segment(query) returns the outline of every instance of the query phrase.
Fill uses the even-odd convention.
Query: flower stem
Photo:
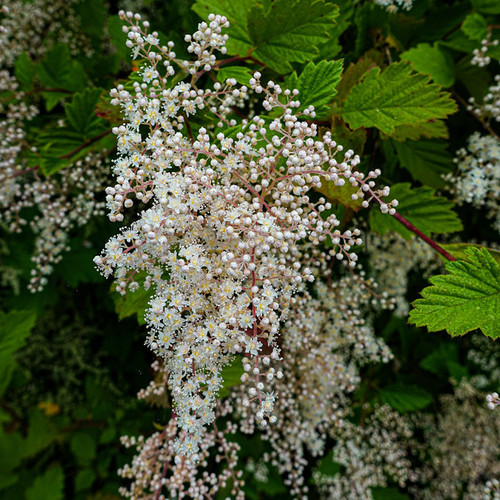
[[[450,254],[435,242],[427,236],[409,221],[397,212],[392,216],[397,220],[409,230],[415,234],[448,260],[451,261],[456,261],[457,259]]]

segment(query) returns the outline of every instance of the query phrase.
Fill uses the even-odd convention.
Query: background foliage
[[[470,64],[485,38],[500,38],[500,4],[490,0],[416,0],[410,10],[391,10],[371,1],[339,0],[211,0],[121,3],[90,0],[68,3],[71,16],[60,15],[64,8],[55,3],[52,21],[41,27],[28,21],[48,2],[25,0],[14,5],[26,13],[26,32],[38,32],[43,50],[36,50],[21,40],[6,48],[13,61],[3,60],[4,69],[14,75],[27,103],[41,110],[35,118],[24,122],[25,148],[18,154],[30,172],[42,179],[56,179],[93,154],[114,158],[116,141],[110,130],[122,120],[110,103],[109,89],[134,74],[138,63],[130,60],[117,11],[120,6],[144,13],[163,41],[174,40],[181,52],[183,34],[195,32],[197,23],[212,11],[230,18],[228,57],[239,56],[235,65],[220,66],[218,79],[234,78],[244,85],[256,69],[286,87],[299,89],[303,109],[314,104],[319,125],[331,130],[337,142],[361,155],[361,171],[380,167],[383,182],[391,186],[391,196],[399,201],[398,212],[458,260],[444,265],[437,259],[420,261],[403,243],[414,240],[416,234],[376,208],[360,212],[361,202],[326,182],[320,191],[331,201],[344,226],[354,219],[365,229],[365,246],[359,249],[364,268],[381,282],[385,279],[404,303],[414,302],[410,315],[384,311],[375,316],[376,332],[387,342],[396,357],[389,365],[368,364],[353,400],[353,422],[362,426],[366,414],[382,402],[404,415],[419,412],[436,417],[446,406],[443,399],[464,378],[480,385],[480,394],[498,389],[499,377],[490,364],[470,358],[471,350],[489,358],[499,351],[492,341],[500,335],[499,231],[490,209],[499,199],[481,205],[460,201],[452,182],[458,166],[452,159],[474,133],[489,134],[498,143],[496,116],[471,111],[469,98],[480,107],[499,73],[500,45],[487,46],[488,65]],[[141,290],[123,300],[94,269],[92,260],[116,229],[102,213],[105,182],[90,216],[70,226],[64,245],[42,290],[34,294],[28,290],[39,231],[28,223],[18,234],[10,232],[6,219],[0,228],[0,305],[0,499],[118,499],[119,480],[115,471],[131,460],[132,452],[120,446],[120,435],[148,435],[167,421],[171,410],[136,400],[136,393],[150,382],[152,356],[144,346],[144,311],[151,294]],[[259,439],[237,434],[249,498],[288,498],[288,491],[277,471],[270,467],[264,476],[254,472],[269,445]],[[345,469],[326,455],[318,462],[311,459],[307,471],[311,489],[315,492],[314,470],[331,477]],[[371,489],[376,500],[412,498],[412,492],[395,484]],[[240,381],[238,367],[227,367],[222,398]],[[384,241],[403,246],[402,263],[386,256],[392,245],[379,250]],[[39,217],[36,203],[19,210],[29,223]],[[4,87],[0,92],[3,114],[16,93]],[[70,183],[65,196],[72,200],[79,190]],[[465,486],[457,486],[457,499],[464,495]],[[64,33],[81,41],[76,48]],[[425,463],[428,457],[415,457],[415,463]],[[497,194],[500,167],[496,171]]]

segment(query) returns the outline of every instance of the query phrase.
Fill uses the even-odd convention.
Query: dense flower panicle
[[[442,412],[435,417],[429,414],[420,416],[418,424],[424,432],[424,443],[422,450],[427,462],[417,473],[420,484],[418,488],[411,488],[416,499],[442,500],[455,499],[475,500],[481,498],[491,481],[500,477],[500,463],[498,459],[500,452],[500,420],[497,413],[490,411],[484,404],[478,404],[482,395],[476,388],[464,379],[455,389],[455,394],[441,396]]]
[[[445,179],[450,182],[458,203],[469,203],[478,208],[486,209],[488,217],[494,220],[493,225],[497,231],[500,231],[500,145],[497,139],[490,135],[482,136],[476,132],[468,140],[467,147],[459,150],[455,159],[458,169],[456,173],[447,175]]]
[[[194,35],[185,37],[195,61],[178,61],[172,43],[160,47],[156,32],[148,33],[149,22],[140,23],[140,16],[121,12],[127,22],[128,44],[135,56],[146,59],[140,71],[141,81],[134,81],[132,88],[121,85],[111,91],[112,103],[122,107],[127,123],[112,130],[117,135],[119,156],[114,167],[117,184],[106,189],[110,220],[123,221],[123,210],[138,202],[149,205],[134,222],[110,240],[95,262],[105,277],[114,274],[118,292],[124,294],[137,290],[141,279],[146,288],[153,287],[154,293],[146,318],[151,333],[146,344],[164,360],[170,373],[169,383],[180,424],[187,421],[185,437],[176,444],[178,453],[196,457],[205,426],[213,422],[216,396],[223,382],[219,371],[239,352],[249,357],[259,370],[265,358],[278,360],[280,323],[287,317],[292,295],[314,277],[305,241],[315,247],[329,238],[334,248],[321,254],[321,262],[335,257],[355,268],[357,257],[350,247],[361,244],[359,229],[338,231],[339,222],[324,199],[308,194],[324,180],[343,186],[346,182],[358,189],[354,196],[362,198],[365,206],[374,198],[384,212],[394,213],[396,202],[383,203],[380,198],[389,194],[389,188],[374,190],[374,179],[380,175],[379,169],[365,175],[356,170],[360,158],[336,143],[327,131],[319,141],[313,106],[298,113],[297,91],[286,90],[271,81],[264,87],[257,72],[247,86],[238,86],[233,78],[203,90],[195,85],[201,75],[216,67],[215,50],[224,53],[226,17],[211,14]],[[238,127],[231,117],[234,108],[244,106],[250,92],[262,97],[264,110],[276,113],[276,119],[255,116]],[[272,417],[273,400],[264,394],[266,370],[251,388],[262,407],[257,416],[262,426]],[[214,117],[211,127],[193,130],[188,117],[204,109]],[[172,84],[179,75],[191,75],[190,81]]]
[[[348,422],[339,432],[339,437],[337,443],[333,449],[333,461],[345,467],[344,472],[331,476],[326,476],[316,472],[315,480],[324,498],[335,500],[373,500],[372,487],[387,487],[389,478],[401,487],[405,486],[408,480],[414,478],[411,463],[403,443],[412,436],[412,430],[407,419],[387,406],[381,406],[369,417],[362,427]]]
[[[242,432],[253,433],[261,415],[267,411],[268,405],[273,408],[272,425],[265,426],[261,433],[262,437],[271,443],[273,451],[267,458],[285,477],[285,482],[293,496],[307,495],[308,490],[304,480],[304,469],[307,465],[307,454],[317,457],[324,455],[327,437],[338,438],[340,430],[346,423],[345,418],[351,414],[350,394],[360,385],[359,367],[371,362],[388,362],[393,356],[383,341],[375,336],[366,308],[373,300],[373,292],[367,287],[375,285],[361,276],[345,276],[330,287],[318,281],[314,288],[314,297],[306,291],[292,298],[292,312],[283,325],[279,342],[283,359],[279,362],[270,360],[265,378],[267,395],[259,400],[253,387],[262,377],[263,369],[253,367],[248,359],[243,360],[245,372],[242,377],[243,382],[253,381],[250,387],[244,385],[234,393],[232,399]],[[381,305],[390,305],[381,299]]]
[[[82,33],[71,2],[38,0],[28,3],[14,0],[2,8],[0,18],[0,92],[5,95],[0,101],[0,207],[0,220],[10,232],[20,232],[28,222],[23,216],[24,208],[33,207],[38,211],[29,223],[35,235],[35,247],[32,259],[34,263],[29,289],[34,292],[42,290],[53,267],[61,258],[61,254],[67,249],[72,228],[84,226],[92,216],[102,214],[103,204],[98,200],[104,187],[104,178],[110,169],[98,154],[92,153],[57,174],[47,177],[39,171],[39,166],[28,162],[27,156],[35,157],[38,153],[37,149],[29,144],[26,130],[30,123],[40,112],[40,96],[29,97],[29,93],[22,91],[13,73],[14,60],[24,51],[34,60],[39,60],[56,42],[66,42],[75,53],[91,55],[91,45]],[[55,37],[48,39],[45,34],[50,31]]]
[[[1,69],[0,74],[0,92],[7,92],[11,94],[11,98],[0,100],[0,182],[2,186],[0,193],[0,207],[8,212],[3,215],[3,219],[10,224],[10,229],[14,231],[19,230],[19,225],[26,222],[17,217],[13,217],[9,214],[14,210],[15,200],[22,194],[22,184],[18,178],[27,167],[18,158],[24,147],[26,136],[24,128],[25,122],[30,121],[38,115],[39,111],[35,106],[27,105],[24,101],[25,93],[19,89],[19,85],[15,77],[7,69]]]
[[[92,216],[104,214],[104,203],[98,199],[108,180],[106,176],[109,164],[97,154],[90,154],[78,161],[69,169],[65,169],[53,176],[45,178],[32,171],[22,175],[34,178],[29,182],[15,185],[14,193],[8,193],[0,200],[4,206],[0,220],[7,223],[11,230],[19,230],[26,222],[21,215],[22,210],[29,207],[36,207],[38,212],[29,223],[35,235],[35,246],[32,260],[35,264],[29,286],[33,292],[42,290],[47,283],[47,276],[51,274],[54,265],[61,260],[63,252],[69,250],[68,246],[71,232],[74,228],[84,226]]]
[[[51,48],[57,43],[63,43],[69,46],[72,52],[84,52],[87,56],[91,56],[93,52],[92,45],[80,27],[80,22],[73,8],[76,2],[63,0],[33,0],[27,3],[22,0],[10,0],[0,10],[0,67],[9,68],[13,66],[16,59],[22,52],[27,52],[35,60],[40,59]],[[48,32],[52,36],[47,36]]]
[[[237,500],[242,500],[244,496],[242,489],[244,482],[241,478],[243,472],[237,469],[237,453],[240,449],[239,445],[227,439],[227,435],[234,432],[234,425],[229,422],[219,429],[215,425],[204,433],[199,445],[200,462],[196,464],[184,458],[179,458],[174,443],[177,437],[186,438],[186,431],[179,429],[176,419],[172,419],[161,432],[156,432],[148,438],[122,437],[122,443],[127,447],[135,447],[138,452],[130,466],[126,465],[118,471],[121,477],[133,480],[128,488],[120,487],[120,494],[126,498],[146,500],[173,498],[191,498],[197,500],[216,497],[218,492],[229,484],[232,486],[231,496]],[[226,467],[219,473],[204,471],[208,464],[209,456]],[[232,411],[229,403],[222,403],[217,411],[219,417],[223,417]]]

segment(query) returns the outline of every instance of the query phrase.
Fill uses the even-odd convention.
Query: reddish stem
[[[32,172],[38,169],[38,164],[37,166],[29,168],[16,172],[15,173],[8,176],[1,180],[7,179],[14,178],[22,175],[26,173]]]
[[[435,242],[427,236],[409,221],[397,212],[392,216],[397,220],[409,230],[415,234],[448,260],[451,261],[456,261],[457,259],[450,254]]]
[[[69,153],[65,155],[58,157],[61,159],[69,159],[83,149],[84,149],[93,143],[108,135],[112,132],[112,129],[108,129],[102,133],[90,139]]]

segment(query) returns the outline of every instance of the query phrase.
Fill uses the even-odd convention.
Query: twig
[[[469,109],[469,104],[454,90],[452,90],[452,93],[455,97],[469,113],[473,116],[482,124],[484,128],[500,142],[500,136],[494,131],[490,125],[479,116],[475,113]]]
[[[415,234],[448,260],[451,261],[456,261],[457,259],[450,254],[430,238],[427,236],[409,221],[397,212],[392,216],[397,220],[409,230]]]
[[[112,129],[108,129],[102,133],[90,139],[69,153],[65,155],[59,157],[59,159],[69,159],[83,149],[84,149],[93,143],[108,135],[112,132]]]

